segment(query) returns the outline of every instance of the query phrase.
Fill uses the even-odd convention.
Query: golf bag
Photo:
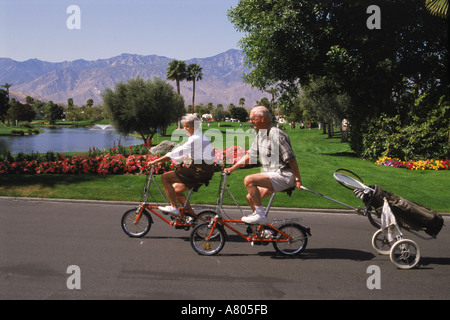
[[[382,189],[375,185],[369,187],[375,190],[363,198],[364,203],[377,209],[383,206],[384,202],[384,198],[386,198],[399,226],[409,230],[422,231],[435,238],[443,226],[443,217],[434,211],[414,202],[405,199],[392,193]]]

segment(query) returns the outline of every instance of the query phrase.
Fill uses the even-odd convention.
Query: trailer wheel
[[[418,245],[413,241],[409,239],[403,239],[394,243],[391,249],[390,254],[390,258],[392,263],[397,267],[401,269],[410,269],[415,267],[418,263],[420,259],[420,251]]]
[[[377,251],[379,254],[384,255],[389,255],[391,251],[391,246],[392,248],[391,242],[389,242],[384,232],[380,229],[381,230],[376,231],[373,236],[372,239],[372,245],[376,252]]]

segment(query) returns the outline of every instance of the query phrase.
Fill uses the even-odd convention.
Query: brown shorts
[[[214,164],[209,164],[204,163],[200,164],[192,164],[188,167],[184,167],[180,169],[175,171],[175,173],[179,180],[188,188],[194,188],[194,191],[198,191],[198,190],[202,184],[208,185],[209,182],[212,178],[214,174]]]

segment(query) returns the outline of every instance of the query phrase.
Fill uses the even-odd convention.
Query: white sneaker
[[[161,206],[157,208],[160,210],[164,213],[167,213],[175,215],[179,215],[180,213],[179,209],[170,205],[162,207]]]
[[[264,216],[260,215],[256,213],[254,213],[250,215],[242,218],[241,220],[246,223],[251,224],[260,224],[264,225],[267,224],[267,218]]]

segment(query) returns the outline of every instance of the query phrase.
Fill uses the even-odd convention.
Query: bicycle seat
[[[203,185],[207,186],[209,185],[209,181],[205,182],[200,182],[198,183],[192,188],[194,192],[197,192],[202,185],[203,187]]]
[[[287,193],[289,197],[293,194],[291,193],[296,189],[295,185],[294,187],[289,188],[282,191],[280,192],[285,192]]]

